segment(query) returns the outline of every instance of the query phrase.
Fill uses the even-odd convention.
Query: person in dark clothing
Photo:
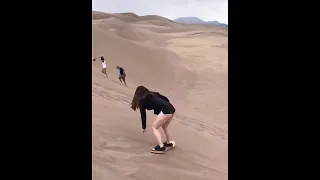
[[[171,143],[169,134],[168,127],[173,117],[175,112],[175,108],[170,102],[168,98],[164,96],[157,92],[148,91],[147,87],[142,86],[137,87],[131,104],[131,108],[135,111],[138,107],[140,110],[142,126],[142,132],[144,133],[146,130],[146,110],[154,110],[154,112],[157,116],[152,125],[152,129],[155,136],[158,142],[158,145],[154,147],[153,151],[164,152],[168,148],[172,148],[173,144]],[[162,142],[160,131],[158,130],[161,126],[166,136],[166,142]]]
[[[118,77],[121,83],[122,83],[122,80],[127,87],[125,79],[126,77],[126,73],[125,73],[123,68],[119,66],[117,66],[117,70],[118,68],[120,73],[119,76],[120,77]]]

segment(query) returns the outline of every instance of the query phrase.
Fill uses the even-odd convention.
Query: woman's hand
[[[142,133],[145,133],[146,131],[146,129],[142,129]]]

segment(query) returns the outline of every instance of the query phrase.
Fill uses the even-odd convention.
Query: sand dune
[[[156,20],[166,22],[174,22],[171,20],[160,16],[154,15],[148,15],[144,16],[140,16],[140,19],[143,20]]]
[[[132,13],[121,13],[113,14],[93,12],[92,30],[93,44],[93,58],[104,54],[107,61],[109,78],[101,74],[101,65],[99,61],[93,62],[92,68],[93,130],[92,160],[93,164],[93,179],[132,180],[159,179],[176,180],[180,178],[187,180],[201,179],[206,180],[212,179],[223,180],[228,179],[228,91],[228,31],[222,28],[197,25],[186,25],[178,24],[159,16],[138,16]],[[176,115],[170,127],[172,138],[177,144],[177,148],[163,155],[155,155],[148,152],[156,143],[150,127],[155,116],[149,111],[147,115],[147,134],[141,134],[140,114],[131,110],[130,105],[135,89],[139,85],[144,85],[150,89],[155,90],[169,97],[177,110]],[[128,88],[121,84],[117,78],[118,74],[117,65],[122,65],[126,69]]]
[[[103,19],[111,17],[113,17],[112,14],[106,13],[95,11],[93,11],[92,14],[92,19],[95,20],[99,19]]]

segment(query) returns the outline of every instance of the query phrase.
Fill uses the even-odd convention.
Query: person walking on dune
[[[118,77],[121,83],[122,83],[123,80],[124,83],[126,87],[127,85],[125,79],[126,78],[126,74],[123,68],[119,66],[117,66],[117,70],[118,68],[120,73],[119,76],[120,77]]]
[[[106,62],[103,56],[102,57],[101,55],[100,60],[102,63],[102,73],[106,75],[107,79],[108,78],[107,69]],[[97,58],[94,58],[96,59],[93,59],[94,62]]]
[[[164,96],[157,92],[149,91],[146,87],[142,86],[138,86],[136,89],[131,105],[131,107],[135,112],[138,107],[140,110],[142,126],[142,132],[144,133],[146,130],[146,110],[154,110],[154,112],[157,116],[155,120],[153,121],[152,126],[153,133],[156,138],[159,144],[153,148],[152,151],[163,152],[168,148],[172,148],[173,144],[171,143],[169,134],[168,127],[173,117],[175,112],[175,108],[170,102],[168,98]],[[159,129],[161,126],[166,136],[167,141],[163,142],[161,136]]]

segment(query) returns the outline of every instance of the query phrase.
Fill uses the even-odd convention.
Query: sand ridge
[[[220,27],[211,27],[199,25],[183,25],[159,16],[139,16],[133,13],[121,13],[113,14],[97,12],[93,12],[92,30],[93,46],[93,58],[104,54],[106,60],[109,78],[101,74],[101,64],[98,60],[92,63],[92,95],[93,111],[92,118],[93,142],[92,147],[93,179],[131,179],[163,179],[164,173],[167,180],[174,180],[181,178],[189,180],[200,179],[206,180],[213,179],[224,180],[228,179],[228,61],[228,31]],[[147,112],[147,134],[141,134],[141,125],[140,114],[131,110],[130,105],[135,89],[138,85],[144,85],[150,89],[160,92],[168,97],[177,110],[176,114],[170,128],[172,139],[176,141],[177,147],[164,155],[155,155],[148,152],[156,143],[150,127],[155,116],[152,112]],[[127,88],[117,80],[118,74],[117,65],[123,66],[127,74]]]

